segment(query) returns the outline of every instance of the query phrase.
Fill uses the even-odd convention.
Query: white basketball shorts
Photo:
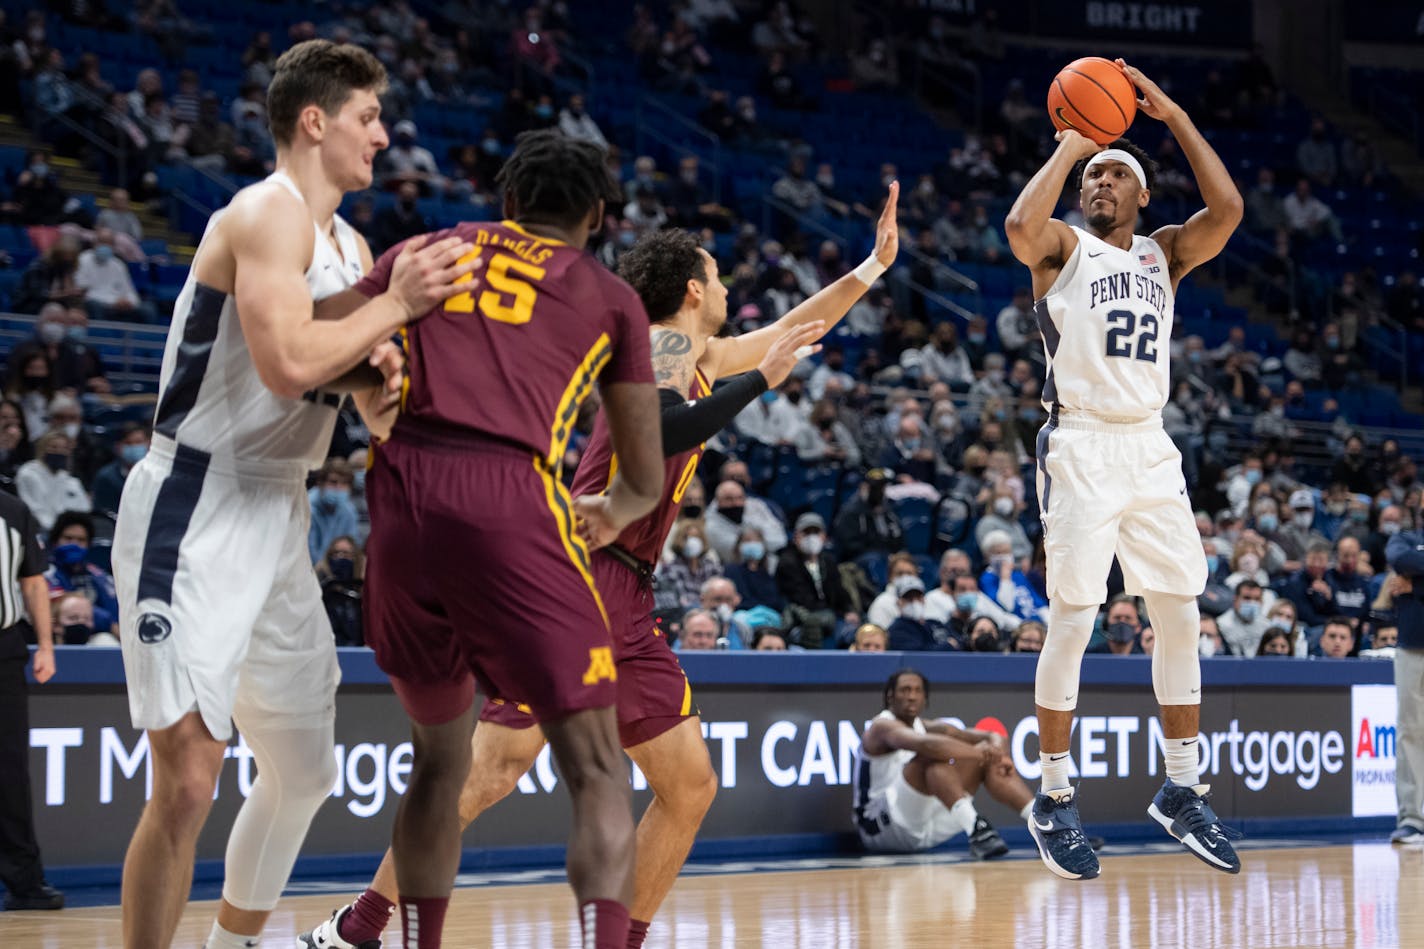
[[[951,816],[948,808],[936,797],[923,794],[911,787],[900,771],[881,794],[873,795],[867,805],[866,816],[876,821],[880,828],[877,834],[860,833],[863,844],[869,850],[883,852],[918,852],[938,846],[962,830]]]
[[[1048,596],[1078,606],[1097,605],[1106,599],[1106,580],[1115,553],[1123,570],[1126,592],[1135,596],[1147,591],[1196,597],[1203,591],[1207,575],[1205,558],[1182,471],[1180,454],[1157,419],[1134,423],[1115,423],[1062,415],[1044,425],[1037,439],[1037,490],[1044,525]]]
[[[214,739],[230,739],[234,716],[242,728],[310,727],[334,715],[334,697],[339,675],[333,636],[307,549],[310,510],[302,470],[223,461],[160,437],[126,480],[114,541],[113,566],[119,603],[121,639],[133,727],[163,730],[196,708]]]

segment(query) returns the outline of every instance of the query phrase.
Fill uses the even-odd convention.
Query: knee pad
[[[1149,592],[1144,594],[1148,615],[1156,635],[1152,664],[1154,692],[1160,705],[1199,705],[1201,696],[1200,655],[1198,649],[1200,634],[1200,615],[1196,599],[1188,596]]]
[[[1035,686],[1035,701],[1041,707],[1058,711],[1071,711],[1076,708],[1082,659],[1092,634],[1093,624],[1097,614],[1097,606],[1075,606],[1054,601],[1051,605],[1046,638],[1036,669]]]

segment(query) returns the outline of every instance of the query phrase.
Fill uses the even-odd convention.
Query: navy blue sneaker
[[[1391,834],[1389,839],[1391,843],[1412,847],[1424,846],[1424,832],[1412,825],[1404,824],[1397,827]]]
[[[1072,880],[1097,878],[1100,870],[1098,859],[1083,832],[1075,801],[1076,789],[1059,792],[1059,799],[1041,793],[1036,794],[1028,826],[1044,864],[1054,873],[1063,878]]]
[[[1242,865],[1229,839],[1241,837],[1238,832],[1224,827],[1210,806],[1209,785],[1179,786],[1168,780],[1154,798],[1148,809],[1148,814],[1198,858],[1212,867],[1232,874],[1239,873]]]

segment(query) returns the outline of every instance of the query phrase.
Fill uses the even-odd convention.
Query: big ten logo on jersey
[[[596,647],[589,650],[590,663],[583,676],[582,681],[584,685],[593,685],[601,681],[616,681],[617,677],[616,668],[611,652],[611,647]]]

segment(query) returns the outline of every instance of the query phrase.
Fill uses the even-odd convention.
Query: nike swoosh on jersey
[[[1089,251],[1088,255],[1091,259],[1102,255],[1107,252],[1098,252],[1094,253]]]

